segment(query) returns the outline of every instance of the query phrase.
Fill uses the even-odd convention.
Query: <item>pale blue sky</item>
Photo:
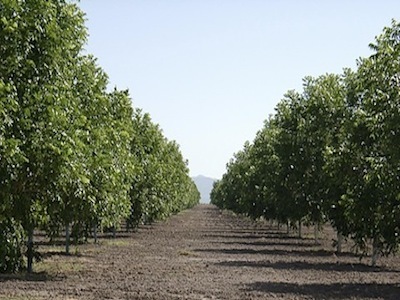
[[[317,76],[326,73],[341,73],[344,67],[355,67],[357,58],[370,55],[368,45],[382,30],[384,26],[389,26],[392,18],[400,21],[400,1],[332,1],[212,0],[81,0],[79,5],[87,15],[87,26],[90,34],[86,50],[98,58],[99,63],[109,75],[111,86],[121,89],[129,88],[134,106],[149,112],[153,120],[160,125],[168,139],[177,141],[185,158],[189,160],[189,167],[193,176],[201,174],[219,179],[225,171],[225,165],[247,140],[253,140],[257,131],[262,128],[264,120],[270,115],[286,91],[292,89],[301,90],[302,78],[308,75]]]

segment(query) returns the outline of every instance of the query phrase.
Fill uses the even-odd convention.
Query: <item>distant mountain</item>
[[[213,183],[217,180],[201,175],[193,177],[192,178],[198,189],[201,195],[201,199],[200,202],[203,203],[209,203],[210,201],[210,194],[212,190],[213,186]]]

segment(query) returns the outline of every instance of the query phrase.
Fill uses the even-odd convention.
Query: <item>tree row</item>
[[[127,225],[132,226],[161,219],[198,203],[200,195],[189,175],[187,163],[182,156],[178,144],[166,139],[158,125],[154,124],[149,115],[133,108],[128,91],[107,90],[108,76],[98,65],[94,57],[84,54],[84,47],[87,37],[83,13],[73,2],[62,0],[15,1],[11,0],[0,0],[0,56],[2,60],[0,67],[0,272],[13,272],[25,267],[24,255],[26,250],[28,271],[32,271],[32,264],[35,254],[33,243],[33,234],[36,229],[44,230],[49,237],[58,236],[62,231],[66,236],[66,249],[68,253],[70,236],[77,238],[92,235],[103,228],[118,226],[121,220],[126,219]]]
[[[356,247],[364,254],[372,250],[372,264],[376,263],[377,256],[397,252],[400,239],[400,46],[400,24],[393,21],[390,27],[385,28],[370,47],[373,53],[367,58],[359,58],[356,70],[345,69],[341,75],[327,74],[315,78],[305,77],[302,92],[289,91],[277,105],[275,114],[269,118],[252,143],[247,142],[228,164],[222,179],[215,184],[211,195],[212,203],[224,208],[256,218],[262,217],[283,223],[312,224],[331,223],[338,233],[338,241],[343,237],[353,240]]]

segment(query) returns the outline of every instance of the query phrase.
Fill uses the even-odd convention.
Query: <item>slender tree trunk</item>
[[[298,235],[299,238],[302,238],[302,224],[301,220],[299,220]]]
[[[290,234],[290,220],[288,220],[287,223],[287,234]]]
[[[318,244],[319,234],[319,225],[317,222],[314,226],[314,234],[315,244]]]
[[[93,228],[94,243],[97,244],[98,240],[97,231],[97,224],[95,224]]]
[[[27,271],[28,273],[32,273],[33,269],[33,257],[34,253],[33,248],[34,243],[33,242],[33,229],[30,229],[28,233],[27,250]]]
[[[378,244],[376,240],[377,239],[374,239],[373,244],[372,261],[372,263],[371,263],[373,267],[375,267],[378,259],[379,257],[379,249]]]
[[[343,236],[338,230],[337,233],[337,253],[339,253],[339,255],[342,251]]]
[[[116,227],[114,224],[113,229],[113,237],[115,240],[116,236]]]
[[[66,234],[65,249],[67,256],[70,252],[70,224],[68,223],[66,223],[66,227],[65,230]]]

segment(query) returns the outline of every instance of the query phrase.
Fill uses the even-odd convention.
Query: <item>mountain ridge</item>
[[[218,179],[211,178],[204,175],[198,175],[192,177],[193,180],[196,185],[198,190],[199,190],[201,197],[200,202],[203,203],[210,203],[210,194],[212,190],[214,182]]]

